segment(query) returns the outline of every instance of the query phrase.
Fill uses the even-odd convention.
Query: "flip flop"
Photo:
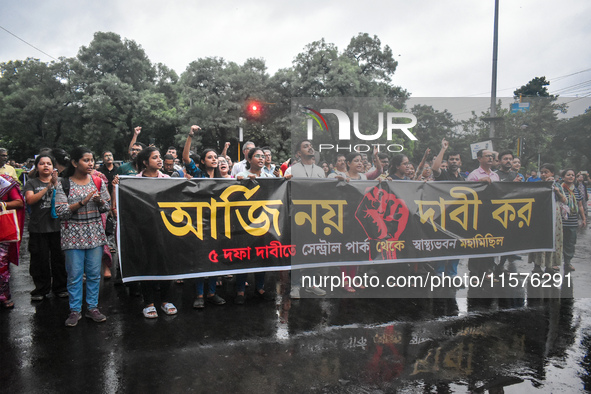
[[[6,309],[13,309],[15,305],[13,301],[10,299],[8,300],[2,301],[2,307]]]
[[[168,315],[173,315],[177,314],[178,311],[176,307],[171,303],[166,303],[162,305],[161,304],[161,309]]]
[[[143,314],[145,318],[152,319],[157,318],[158,316],[156,308],[154,306],[150,306],[143,309]]]

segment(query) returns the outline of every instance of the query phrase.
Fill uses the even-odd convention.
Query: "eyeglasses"
[[[256,154],[252,156],[255,158],[264,158],[264,155],[262,154]]]
[[[494,158],[494,155],[483,155],[484,158]]]
[[[0,154],[0,157],[8,157],[8,155],[6,154]]]

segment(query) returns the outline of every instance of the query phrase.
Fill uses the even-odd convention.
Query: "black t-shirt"
[[[500,170],[499,170],[496,172],[501,182],[509,182],[514,181],[514,179],[518,176],[517,172],[515,172],[511,170],[507,172],[504,172]]]
[[[98,169],[98,171],[104,174],[108,181],[108,188],[109,194],[112,194],[112,191],[113,187],[112,182],[114,178],[117,173],[118,167],[114,165],[112,170],[108,170],[103,163]]]
[[[51,200],[53,192],[48,190],[36,204],[30,205],[31,211],[28,228],[30,233],[41,233],[60,232],[60,220],[51,218]],[[27,182],[24,188],[24,193],[30,190],[35,194],[46,188],[48,184],[41,181],[37,178],[30,178]]]
[[[465,181],[465,179],[460,175],[456,175],[456,173],[450,173],[445,169],[441,169],[439,175],[434,177],[435,181]]]

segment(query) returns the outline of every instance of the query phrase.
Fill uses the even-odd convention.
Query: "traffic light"
[[[262,115],[263,111],[263,106],[261,102],[254,100],[248,101],[245,110],[245,114],[248,119],[255,120],[259,119]]]

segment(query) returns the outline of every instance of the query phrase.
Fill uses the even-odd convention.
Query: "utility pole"
[[[498,43],[498,22],[499,4],[499,0],[495,0],[494,24],[493,43],[493,52],[492,75],[491,100],[490,124],[489,135],[491,139],[495,138],[496,103],[497,79],[497,65]]]

